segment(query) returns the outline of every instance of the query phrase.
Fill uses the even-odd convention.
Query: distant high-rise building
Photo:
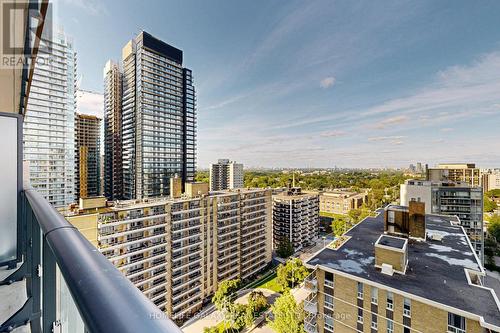
[[[302,193],[301,189],[297,187],[293,187],[286,191],[273,196],[273,238],[274,248],[277,248],[281,242],[288,240],[292,245],[295,251],[305,246],[312,244],[319,234],[319,197],[317,193]]]
[[[424,171],[422,167],[422,163],[421,162],[417,162],[416,169],[416,173],[422,174]]]
[[[75,180],[75,188],[76,199],[100,195],[100,191],[101,187],[100,182],[100,170],[101,166],[100,159],[100,131],[101,119],[95,116],[89,115],[77,114],[76,117],[75,135],[76,139],[75,144]]]
[[[120,70],[119,65],[110,60],[106,64],[103,71],[104,81],[104,195],[110,200],[123,199],[123,193],[122,146],[122,79],[123,75]]]
[[[122,98],[123,196],[128,199],[169,195],[169,178],[179,175],[184,182],[192,181],[195,173],[196,157],[196,125],[195,94],[191,69],[183,68],[183,52],[143,31],[135,38],[127,43],[122,51],[123,69],[123,89]]]
[[[461,182],[465,182],[472,186],[480,186],[480,170],[476,167],[474,163],[453,163],[449,164],[440,164],[435,168],[428,168],[426,171],[427,176],[427,180],[434,181],[442,181]]]
[[[481,172],[481,185],[483,189],[484,192],[486,192],[497,189],[500,189],[500,170],[496,169],[494,170],[486,170]]]
[[[407,180],[400,186],[400,202],[402,206],[408,206],[411,201],[424,202],[426,214],[432,214],[455,215],[460,219],[460,224],[465,228],[474,248],[479,256],[483,259],[484,251],[483,246],[484,242],[483,227],[483,199],[481,187],[473,187],[465,182],[425,181],[417,180]]]
[[[76,53],[73,47],[73,41],[61,30],[57,30],[52,36],[43,35],[41,40],[52,48],[47,54],[48,48],[41,48],[38,57],[46,59],[45,61],[38,61],[35,67],[24,124],[24,159],[29,163],[29,178],[31,185],[53,205],[57,207],[65,206],[75,200],[75,120],[76,100],[75,95],[76,73]]]
[[[210,190],[215,191],[220,190],[242,188],[244,187],[243,165],[227,159],[219,159],[217,163],[210,165]]]

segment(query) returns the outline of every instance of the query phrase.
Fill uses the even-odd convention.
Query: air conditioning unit
[[[435,233],[431,232],[429,233],[428,234],[428,238],[435,241],[442,241],[443,237],[443,235],[439,233]]]
[[[393,276],[394,272],[393,266],[389,264],[385,264],[384,262],[381,267],[381,273],[391,276]]]

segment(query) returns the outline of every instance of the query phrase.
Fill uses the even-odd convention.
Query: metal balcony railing
[[[17,246],[21,248],[20,268],[7,279],[8,283],[26,280],[26,290],[28,299],[22,308],[0,326],[0,332],[9,332],[18,327],[29,325],[31,332],[51,332],[62,331],[79,332],[155,332],[181,333],[180,329],[157,307],[98,251],[77,229],[68,222],[38,193],[32,189],[25,189],[22,193],[22,204],[19,225],[21,243]],[[74,320],[66,322],[69,312]],[[81,326],[74,328],[75,322],[80,322]]]

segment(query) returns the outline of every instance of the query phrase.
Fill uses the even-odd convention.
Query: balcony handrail
[[[182,333],[180,329],[138,289],[72,225],[37,192],[33,188],[23,190],[43,234],[44,241],[46,241],[53,255],[86,327],[89,332],[155,332]]]

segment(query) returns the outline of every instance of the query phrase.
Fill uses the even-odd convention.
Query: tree
[[[487,196],[491,198],[492,197],[500,197],[500,189],[494,189],[492,190],[491,190],[487,192],[486,193]]]
[[[278,256],[282,258],[286,258],[292,255],[294,252],[293,246],[289,239],[285,238],[279,242],[276,252]]]
[[[303,265],[301,260],[297,258],[294,258],[287,261],[285,265],[280,264],[277,270],[277,282],[281,287],[285,291],[298,285],[307,277],[309,273],[306,267]]]
[[[268,304],[267,299],[264,294],[260,291],[253,291],[249,294],[248,301],[248,305],[246,306],[245,319],[245,323],[247,327],[252,326],[256,317],[258,316],[268,308]]]
[[[334,217],[331,225],[332,231],[335,236],[341,236],[346,230],[346,226],[347,222],[346,218],[340,217]]]
[[[304,321],[304,312],[302,306],[298,306],[293,296],[288,292],[279,297],[271,308],[273,313],[273,319],[268,325],[277,333],[300,333],[304,332],[303,319]]]
[[[248,306],[251,307],[254,312],[259,313],[267,308],[268,304],[267,299],[263,293],[264,292],[258,291],[252,291],[249,295],[248,302]]]
[[[492,200],[491,200],[489,196],[485,194],[484,197],[484,212],[492,212],[496,209],[498,208],[496,202]]]
[[[494,214],[490,217],[487,230],[490,236],[491,235],[496,241],[496,242],[500,243],[500,215],[498,214]]]
[[[231,303],[231,304],[228,308],[228,313],[226,317],[226,321],[230,324],[231,328],[237,331],[241,330],[242,328],[246,326],[246,314],[247,306],[246,306],[242,304],[235,303]]]
[[[356,224],[358,223],[366,217],[370,215],[370,210],[365,207],[360,208],[354,209],[353,209],[348,212],[348,214],[351,219],[352,223]]]
[[[226,312],[229,310],[229,306],[233,303],[236,297],[236,292],[239,288],[240,280],[238,279],[236,280],[226,280],[221,282],[218,286],[217,290],[213,296],[212,301],[217,309],[222,312]]]
[[[217,326],[213,326],[211,327],[205,327],[203,331],[205,333],[222,333],[220,328]]]

